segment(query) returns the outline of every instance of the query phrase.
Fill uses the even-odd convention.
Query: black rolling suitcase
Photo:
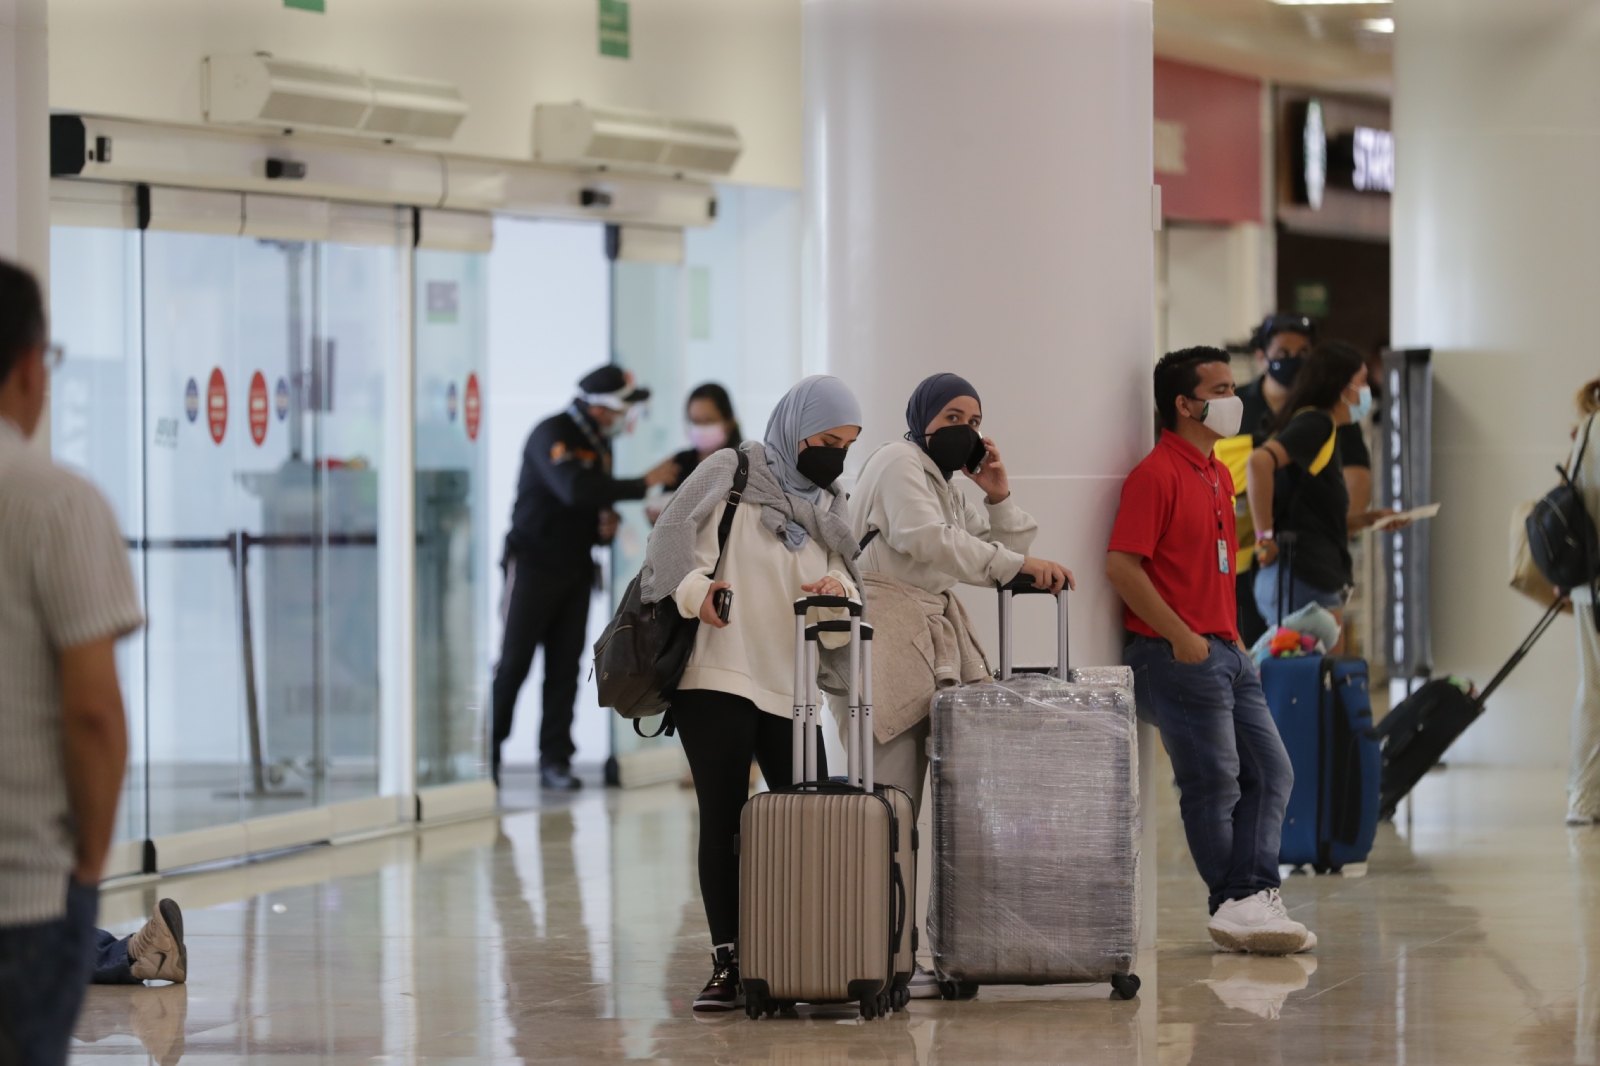
[[[1431,679],[1396,707],[1372,730],[1382,744],[1382,779],[1380,801],[1380,818],[1391,818],[1400,800],[1435,766],[1451,744],[1482,714],[1487,699],[1518,665],[1559,614],[1565,601],[1555,602],[1481,693],[1466,691],[1450,679]]]

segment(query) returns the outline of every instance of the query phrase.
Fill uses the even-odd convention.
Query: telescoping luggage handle
[[[1029,575],[1020,574],[1009,583],[997,585],[999,596],[999,642],[1000,680],[1009,680],[1015,672],[1013,665],[1014,639],[1013,596],[1021,594],[1051,594],[1048,589],[1036,586]],[[1056,664],[1051,676],[1066,678],[1070,669],[1069,644],[1068,599],[1067,590],[1064,586],[1060,593],[1054,593],[1058,606],[1057,649]]]
[[[820,696],[817,684],[820,633],[827,632],[849,632],[850,690],[848,697],[850,720],[847,732],[848,784],[873,791],[873,748],[870,742],[872,713],[871,656],[873,627],[863,622],[861,602],[841,596],[809,596],[795,600],[795,663],[792,749],[793,785],[818,781],[816,735],[820,717]],[[813,608],[846,608],[849,618],[806,624],[806,613]]]

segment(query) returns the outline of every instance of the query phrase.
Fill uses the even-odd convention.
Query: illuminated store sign
[[[1356,191],[1392,193],[1394,189],[1395,157],[1393,134],[1388,131],[1357,126],[1352,135],[1352,153],[1353,157],[1352,186]]]

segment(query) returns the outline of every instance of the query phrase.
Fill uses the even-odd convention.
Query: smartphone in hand
[[[713,608],[716,615],[722,622],[727,623],[731,612],[731,606],[733,595],[731,588],[724,588],[716,591],[713,595]]]

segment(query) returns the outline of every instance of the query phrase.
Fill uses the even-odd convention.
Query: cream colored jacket
[[[980,510],[952,482],[947,482],[931,459],[911,441],[898,441],[882,446],[868,458],[850,500],[853,531],[859,540],[874,528],[880,532],[857,561],[859,571],[876,571],[933,594],[944,593],[958,583],[981,585],[1008,582],[1017,575],[1038,530],[1037,522],[1009,498]]]
[[[848,596],[859,599],[859,592],[847,575],[843,558],[811,538],[799,552],[792,552],[760,523],[761,505],[746,502],[737,508],[717,580],[728,582],[734,593],[728,627],[718,628],[702,624],[679,688],[721,691],[749,699],[763,711],[789,719],[792,715],[794,678],[794,601],[807,594],[800,587],[831,575],[843,585]],[[713,510],[696,534],[695,567],[678,586],[673,597],[683,618],[696,618],[712,583],[711,572],[718,558],[717,528],[727,503]],[[824,647],[839,647],[848,643],[848,634],[823,633],[819,638]],[[810,619],[846,617],[844,610],[812,610]]]

